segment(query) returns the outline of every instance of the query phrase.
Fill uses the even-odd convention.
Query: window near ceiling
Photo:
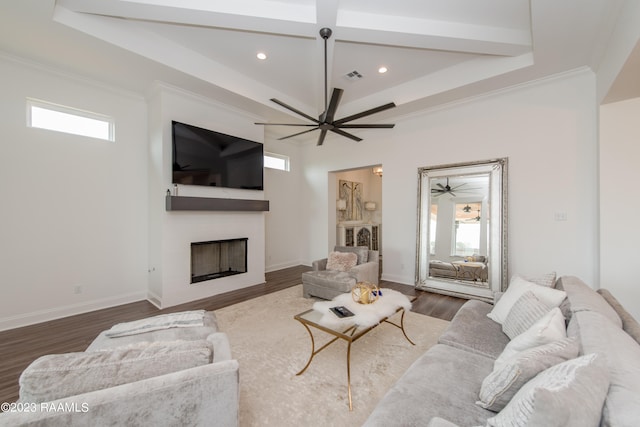
[[[289,157],[283,155],[267,152],[265,152],[264,157],[264,167],[274,169],[285,171],[289,171]]]
[[[27,126],[78,135],[110,141],[114,141],[114,122],[112,118],[101,114],[86,111],[34,99],[27,99]]]

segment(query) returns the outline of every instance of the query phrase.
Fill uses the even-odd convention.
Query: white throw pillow
[[[544,274],[537,276],[527,276],[523,278],[530,282],[546,287],[555,288],[556,280],[556,271]],[[513,275],[516,276],[518,275]]]
[[[520,353],[515,357],[510,359],[505,363],[492,371],[483,381],[479,395],[479,399],[476,404],[497,413],[505,407],[521,387],[541,372],[550,367],[579,356],[579,344],[576,338],[565,338],[565,339],[529,349]]]
[[[498,367],[513,357],[516,357],[519,353],[528,349],[566,338],[566,328],[564,318],[559,308],[555,307],[539,320],[525,332],[519,335],[508,343],[501,354],[494,363],[494,368]]]
[[[552,307],[549,307],[538,299],[532,291],[527,291],[515,302],[506,318],[502,324],[502,331],[511,339],[525,332],[542,317],[549,312]]]
[[[566,297],[566,293],[560,290],[541,286],[526,280],[516,275],[513,278],[505,292],[487,315],[491,319],[498,323],[502,324],[505,320],[511,309],[518,299],[527,291],[532,291],[537,298],[543,303],[551,308],[559,306]]]
[[[521,426],[534,427],[572,427],[599,426],[603,404],[609,388],[609,377],[604,358],[601,354],[592,353],[550,367],[536,376],[521,388],[502,411],[494,417],[487,420],[487,425],[493,427]]]

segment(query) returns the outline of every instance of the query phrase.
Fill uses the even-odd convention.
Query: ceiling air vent
[[[356,70],[355,70],[345,74],[345,78],[349,79],[347,80],[355,81],[360,79],[363,78],[363,75],[361,74]]]

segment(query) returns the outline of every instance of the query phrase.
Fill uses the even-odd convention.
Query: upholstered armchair
[[[345,246],[336,246],[326,259],[317,260],[312,263],[313,270],[302,274],[303,290],[303,297],[316,297],[329,300],[343,293],[350,292],[353,286],[359,282],[379,283],[379,255],[378,251],[369,250],[366,246],[349,247]]]

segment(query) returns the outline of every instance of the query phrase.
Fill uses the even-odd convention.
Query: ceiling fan
[[[317,119],[298,110],[275,98],[269,99],[273,102],[313,122],[313,124],[275,123],[254,123],[258,125],[297,126],[306,127],[312,127],[310,129],[277,139],[282,140],[290,138],[317,130],[321,131],[317,143],[318,146],[322,145],[326,136],[328,131],[330,131],[356,141],[361,141],[362,139],[342,129],[388,128],[393,128],[395,124],[347,124],[348,122],[396,107],[395,103],[391,102],[372,109],[361,112],[341,119],[335,120],[336,111],[343,93],[343,89],[334,88],[332,92],[330,103],[327,102],[328,93],[327,70],[327,39],[332,35],[332,30],[328,28],[322,28],[319,33],[324,40],[324,73],[325,77],[324,96],[325,106],[324,111]]]
[[[455,187],[451,187],[449,184],[449,179],[447,176],[446,181],[446,185],[442,185],[442,183],[436,183],[437,188],[431,188],[431,192],[434,198],[444,194],[449,194],[455,198],[456,194],[452,192],[455,191],[466,185],[466,183],[463,183]]]

